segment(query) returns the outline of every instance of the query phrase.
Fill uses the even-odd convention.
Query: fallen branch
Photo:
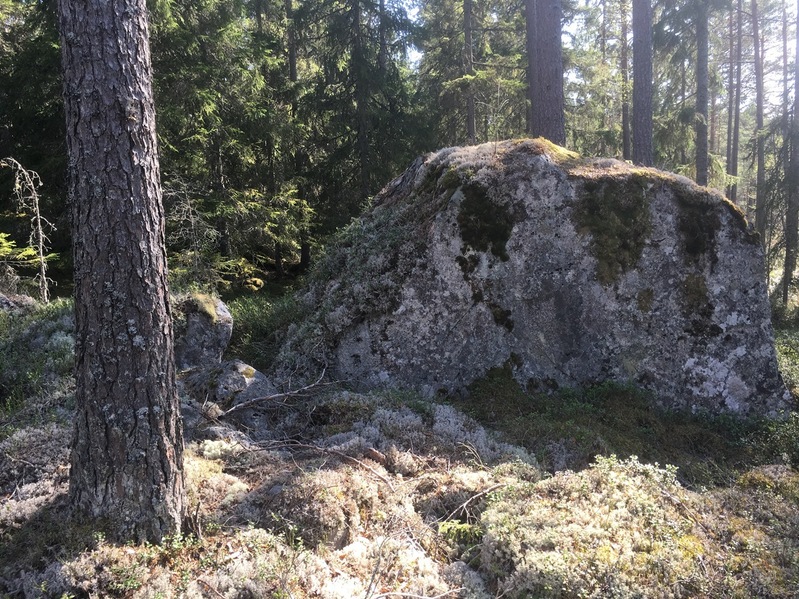
[[[451,520],[459,512],[465,512],[469,504],[477,499],[507,485],[504,483],[497,483],[482,491],[470,497],[446,517],[443,521]]]
[[[259,445],[262,449],[267,451],[288,448],[292,448],[305,449],[335,456],[355,464],[369,471],[388,486],[393,491],[395,490],[390,480],[385,477],[373,468],[367,464],[358,459],[336,450],[322,447],[297,441],[286,440],[267,445]]]
[[[373,596],[373,599],[380,599],[390,597],[401,597],[413,599],[439,599],[455,593],[461,592],[466,589],[461,587],[447,591],[435,596],[427,596],[398,592],[388,592]]]
[[[232,407],[221,414],[218,418],[223,418],[233,413],[252,407],[256,404],[294,397],[301,395],[304,393],[317,388],[334,384],[334,382],[322,383],[321,382],[325,375],[326,369],[323,370],[319,377],[315,382],[298,389],[266,396],[257,397],[238,404]]]

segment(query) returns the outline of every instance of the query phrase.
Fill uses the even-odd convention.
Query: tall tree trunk
[[[361,7],[361,0],[352,0],[351,21],[353,37],[353,45],[351,63],[351,71],[354,77],[356,113],[357,117],[356,149],[358,162],[360,193],[359,199],[362,201],[369,197],[370,185],[369,128],[367,74]]]
[[[652,94],[653,79],[652,74],[652,13],[651,0],[633,0],[632,4],[633,22],[633,162],[644,165],[652,165],[654,161],[652,138],[653,137]]]
[[[536,0],[525,0],[525,21],[527,62],[526,77],[527,119],[527,130],[528,134],[533,135],[534,128],[533,124],[535,117],[535,113],[538,108],[537,91],[538,87],[537,76],[538,57],[536,55],[537,42],[536,39]]]
[[[628,0],[622,0],[621,5],[621,40],[620,59],[621,63],[620,67],[622,76],[622,130],[623,160],[631,160],[632,156],[631,149],[632,146],[630,124],[630,109],[629,68],[628,49],[629,41],[628,37],[629,31],[629,4]]]
[[[727,194],[728,197],[734,204],[737,200],[737,182],[740,133],[740,115],[742,80],[743,14],[743,0],[737,0],[736,14],[737,18],[736,63],[735,67],[736,71],[735,95],[734,102],[733,137],[731,147],[729,170],[731,181]]]
[[[729,54],[727,80],[727,95],[728,104],[727,121],[725,170],[727,175],[731,175],[731,158],[732,142],[733,125],[734,103],[735,95],[734,86],[735,80],[734,76],[735,64],[735,40],[734,17],[734,9],[731,5],[728,18]]]
[[[167,268],[152,89],[146,2],[142,0],[85,0],[81,3],[59,0],[59,18],[62,52],[75,273],[76,349],[76,414],[71,455],[70,498],[75,513],[108,521],[117,540],[156,541],[180,529],[185,510],[182,428],[175,379],[172,326],[167,285]]]
[[[705,2],[697,2],[696,34],[697,46],[696,85],[697,83],[696,98],[695,129],[696,133],[696,180],[699,185],[707,186],[708,180],[708,47],[709,43],[708,34],[708,19],[707,6]]]
[[[785,232],[786,250],[783,283],[783,304],[787,305],[797,263],[797,255],[799,248],[799,0],[797,2],[796,59],[794,63],[794,98],[790,134],[790,164],[786,178],[787,192],[786,230]]]
[[[537,102],[533,112],[533,136],[542,136],[557,144],[564,145],[566,141],[564,113],[562,41],[562,13],[560,0],[536,0],[535,19],[535,38],[536,46],[535,53],[537,65],[535,83],[538,90],[536,98]]]
[[[387,39],[387,17],[385,4],[385,0],[379,0],[378,14],[379,22],[378,26],[379,32],[378,66],[381,78],[385,76],[387,65],[388,48]]]
[[[287,27],[286,32],[287,40],[287,53],[289,72],[289,79],[293,88],[298,79],[297,70],[297,53],[296,36],[293,6],[292,0],[285,0],[284,6],[286,15]],[[292,89],[291,96],[291,111],[292,117],[296,115],[297,109],[296,90]]]
[[[761,237],[762,242],[766,244],[767,212],[765,186],[765,152],[763,136],[764,128],[764,85],[763,62],[758,7],[757,0],[751,0],[751,10],[754,52],[755,81],[756,89],[756,122],[755,137],[757,164],[755,214],[755,227]]]
[[[472,30],[473,26],[472,17],[472,0],[464,0],[463,8],[464,16],[463,24],[464,32],[464,66],[465,74],[470,77],[474,77],[473,56],[473,49]],[[467,112],[466,116],[467,132],[467,139],[468,143],[472,144],[476,143],[476,130],[475,101],[472,82],[469,81],[466,92]]]

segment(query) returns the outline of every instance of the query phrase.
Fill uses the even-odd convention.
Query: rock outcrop
[[[194,294],[176,304],[175,335],[175,358],[177,369],[182,370],[204,366],[219,364],[231,338],[233,327],[233,319],[227,307],[220,299],[202,294]]]
[[[758,239],[740,211],[720,195],[682,177],[613,160],[583,159],[544,140],[525,140],[446,149],[418,160],[376,197],[373,208],[351,227],[327,258],[317,281],[302,299],[310,318],[289,332],[277,370],[293,371],[299,364],[312,376],[326,364],[334,376],[364,385],[412,388],[428,396],[458,392],[495,367],[508,367],[524,389],[543,390],[608,381],[629,382],[651,390],[661,404],[692,409],[775,415],[791,402],[777,370],[762,253]]]

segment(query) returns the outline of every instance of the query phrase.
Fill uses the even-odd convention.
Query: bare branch
[[[273,394],[273,395],[257,397],[238,404],[224,412],[218,417],[223,418],[235,412],[252,407],[257,404],[301,395],[309,391],[325,386],[335,384],[335,382],[321,383],[326,371],[324,368],[319,377],[315,382],[298,389],[282,393]]]

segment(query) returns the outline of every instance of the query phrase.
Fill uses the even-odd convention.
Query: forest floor
[[[236,597],[377,599],[391,597],[799,597],[799,418],[795,413],[779,423],[661,411],[641,390],[614,385],[535,396],[524,393],[501,368],[473,386],[469,398],[432,403],[406,393],[358,393],[328,386],[315,395],[291,398],[270,407],[271,440],[256,442],[242,430],[187,444],[185,465],[191,514],[188,532],[167,539],[162,545],[118,545],[106,540],[101,523],[79,524],[66,520],[66,498],[73,397],[70,305],[62,300],[23,319],[1,322],[0,385],[5,402],[0,409],[0,597]],[[794,393],[799,385],[799,330],[780,330],[777,342],[783,375]],[[246,359],[246,341],[233,348]]]

